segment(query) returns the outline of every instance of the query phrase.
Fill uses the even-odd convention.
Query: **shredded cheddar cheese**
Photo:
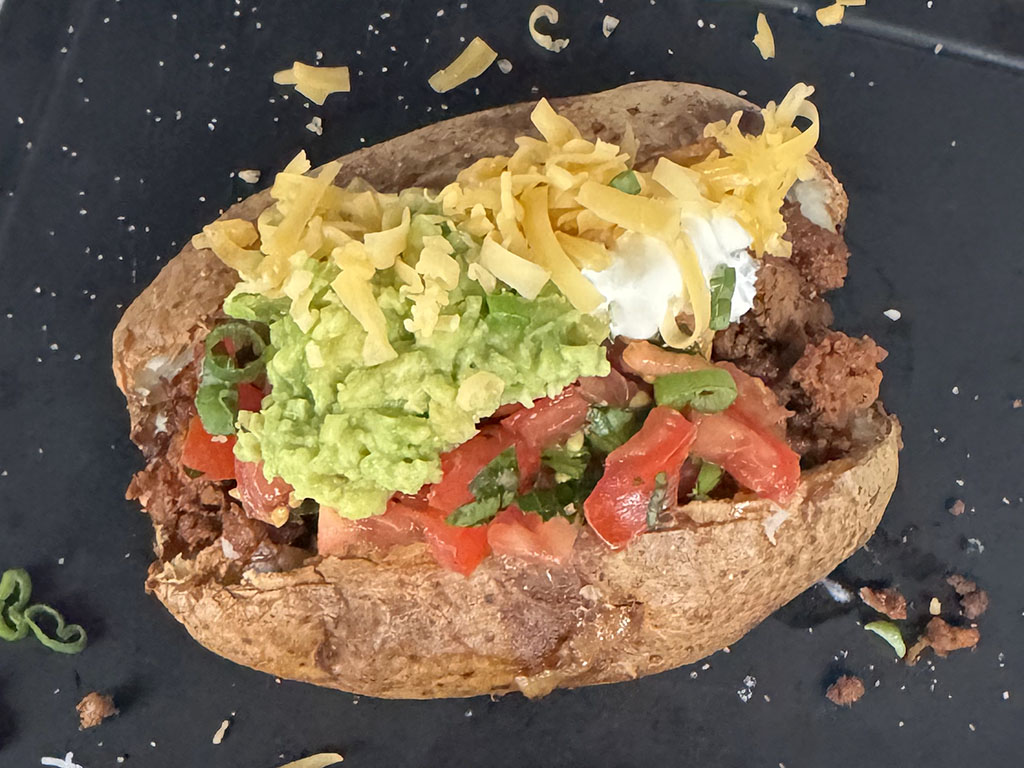
[[[815,15],[820,25],[824,27],[836,25],[840,24],[844,20],[845,8],[853,6],[862,6],[866,5],[866,0],[837,0],[832,5],[823,7],[818,9]]]
[[[433,90],[439,93],[444,93],[482,74],[497,58],[497,53],[484,41],[480,37],[475,37],[451,64],[437,72],[429,78],[428,83]]]
[[[341,92],[349,92],[351,89],[349,67],[345,66],[341,67],[318,67],[309,65],[296,61],[291,68],[277,72],[273,78],[275,83],[283,85],[292,85],[299,92],[318,105],[322,105],[330,94]]]
[[[752,41],[758,49],[763,59],[767,60],[775,57],[775,45],[774,36],[764,13],[759,13],[757,17],[756,26],[756,33]]]
[[[741,114],[705,127],[704,135],[719,147],[686,167],[662,156],[651,171],[633,171],[640,192],[629,195],[609,183],[632,167],[637,147],[630,130],[620,145],[584,138],[577,126],[541,99],[530,116],[539,137],[522,136],[510,156],[483,157],[435,194],[413,190],[414,196],[381,193],[363,183],[335,186],[341,163],[333,162],[313,171],[302,151],[276,176],[270,192],[274,202],[254,223],[237,219],[214,222],[192,240],[196,248],[210,248],[241,277],[236,291],[290,299],[290,316],[304,333],[316,327],[323,302],[343,305],[366,334],[361,354],[367,367],[395,358],[392,340],[410,332],[419,340],[459,327],[460,317],[446,309],[463,279],[475,281],[487,293],[510,288],[529,300],[536,298],[550,281],[580,313],[600,312],[606,301],[582,270],[602,271],[612,264],[611,250],[624,231],[656,238],[670,249],[681,276],[682,290],[659,327],[667,345],[710,347],[711,294],[691,236],[691,223],[719,215],[734,219],[751,238],[754,255],[789,256],[790,248],[780,207],[795,181],[811,179],[815,172],[808,158],[818,138],[818,113],[809,101],[813,88],[798,83],[779,104],[769,103],[761,112],[763,127],[759,133],[743,133],[739,126]],[[459,394],[467,403],[494,396],[495,382],[481,379]],[[404,306],[400,327],[390,327],[380,286],[393,286],[390,300]],[[310,367],[323,366],[324,354],[311,342],[304,350]],[[461,76],[469,69],[455,63],[445,71]],[[327,265],[332,269],[327,287],[319,275]],[[794,124],[799,118],[809,123],[802,129]]]
[[[550,5],[543,4],[535,7],[531,13],[528,24],[531,37],[538,45],[551,52],[560,53],[570,42],[568,38],[555,39],[550,35],[539,31],[536,25],[540,18],[544,18],[552,24],[557,24],[559,19],[559,12]]]

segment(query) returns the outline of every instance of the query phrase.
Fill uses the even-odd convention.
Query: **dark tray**
[[[1014,0],[888,2],[850,9],[843,27],[821,30],[806,4],[763,1],[778,42],[778,59],[765,63],[751,44],[756,8],[747,2],[557,1],[572,44],[558,56],[531,43],[525,23],[534,2],[292,2],[284,3],[7,0],[0,14],[0,440],[0,567],[26,566],[40,595],[89,627],[92,642],[80,657],[60,657],[29,642],[0,645],[0,766],[28,766],[71,749],[85,768],[125,765],[259,768],[322,749],[339,749],[353,766],[562,766],[687,765],[715,766],[1016,765],[1021,760],[1024,691],[1020,657],[1024,584],[1020,575],[1023,413],[1011,403],[1024,395],[1024,287],[1021,126],[1024,122],[1024,5]],[[895,662],[891,649],[860,626],[868,613],[835,604],[816,587],[732,647],[697,665],[633,683],[554,694],[543,700],[382,702],[285,682],[236,666],[205,651],[141,588],[150,558],[150,523],[122,494],[141,457],[127,438],[127,417],[110,373],[110,334],[123,309],[189,237],[229,203],[253,190],[230,174],[241,168],[261,168],[264,181],[302,146],[319,162],[446,116],[544,95],[580,94],[647,77],[692,80],[748,94],[762,104],[801,79],[814,83],[824,121],[821,148],[852,198],[848,236],[854,255],[848,286],[833,299],[840,328],[873,336],[890,351],[882,395],[905,427],[901,482],[878,535],[837,573],[845,583],[899,583],[919,614],[933,593],[952,606],[945,573],[967,572],[992,594],[978,649],[909,668]],[[353,65],[354,90],[312,110],[270,81],[273,72],[321,50],[325,63]],[[478,33],[515,64],[509,76],[494,68],[468,86],[442,97],[428,90],[425,79]],[[123,713],[97,729],[79,734],[73,704],[93,689],[112,690]],[[840,670],[860,674],[870,690],[851,710],[839,710],[822,696]],[[599,33],[605,12],[622,19],[610,40]],[[945,511],[950,498],[964,498],[969,511],[956,519]],[[324,116],[323,137],[304,130],[313,112]],[[225,717],[233,722],[221,746],[210,740]],[[738,695],[748,675],[757,682],[747,702]],[[903,313],[895,323],[881,314],[892,307]]]

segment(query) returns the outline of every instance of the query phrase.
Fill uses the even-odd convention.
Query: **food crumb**
[[[305,127],[310,131],[319,136],[323,134],[323,128],[322,119],[318,116],[314,116],[311,120]]]
[[[936,597],[932,597],[929,604],[929,613],[933,616],[939,616],[942,611],[942,607],[940,601]]]
[[[947,578],[947,583],[954,588],[960,598],[961,611],[965,618],[972,621],[981,616],[989,608],[989,597],[987,592],[979,588],[976,583],[959,574],[955,574]]]
[[[212,738],[212,742],[215,746],[221,744],[228,729],[231,723],[228,719],[224,719]]]
[[[900,591],[893,587],[882,589],[875,589],[865,586],[858,591],[862,601],[875,610],[893,619],[907,619],[907,601]]]
[[[506,58],[502,58],[497,61],[497,65],[499,70],[502,74],[507,74],[511,72],[513,68],[512,62]]]
[[[1018,409],[1024,406],[1024,402],[1023,400],[1018,398],[1013,401],[1012,406],[1013,409]]]
[[[830,685],[825,694],[828,699],[838,706],[850,706],[864,695],[865,687],[861,678],[851,675],[843,675]]]
[[[111,696],[90,691],[76,706],[80,721],[79,731],[98,726],[102,721],[119,713]]]
[[[960,627],[951,625],[941,618],[935,617],[930,620],[926,627],[923,635],[911,646],[906,655],[906,661],[908,665],[914,665],[926,648],[931,647],[938,656],[944,657],[954,650],[974,648],[980,640],[980,632],[975,628]]]
[[[959,516],[963,514],[966,508],[964,501],[960,499],[956,499],[948,508],[949,513],[955,516]]]
[[[251,184],[255,184],[260,180],[261,174],[260,170],[250,169],[239,170],[237,174],[240,179],[245,182]]]
[[[883,314],[885,316],[889,319],[894,322],[898,320],[902,317],[902,313],[899,310],[890,308],[884,311]]]
[[[1010,698],[1010,694],[1008,690],[1002,693],[1002,698],[1003,700],[1007,700]]]

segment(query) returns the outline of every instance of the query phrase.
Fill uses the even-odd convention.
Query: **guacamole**
[[[554,395],[581,376],[605,376],[610,370],[602,344],[609,332],[605,318],[579,313],[551,283],[532,301],[504,288],[490,294],[466,275],[474,241],[433,216],[418,215],[411,222],[417,235],[436,233],[454,242],[461,276],[441,309],[441,320],[432,333],[414,332],[414,300],[406,294],[393,270],[381,270],[372,279],[373,295],[386,320],[388,339],[397,356],[367,367],[363,354],[367,331],[329,288],[341,271],[334,262],[309,259],[303,267],[313,274],[310,305],[313,320],[304,331],[289,312],[290,300],[237,291],[225,301],[225,312],[236,318],[265,323],[269,327],[270,351],[266,371],[271,390],[258,413],[241,412],[236,453],[243,461],[263,461],[266,477],[279,476],[293,486],[298,497],[312,499],[352,519],[381,513],[394,492],[416,493],[423,485],[441,480],[440,454],[473,437],[477,422],[504,404],[519,402],[527,405],[537,398]]]

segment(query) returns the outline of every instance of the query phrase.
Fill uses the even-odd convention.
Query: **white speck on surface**
[[[1010,698],[1010,694],[1008,690],[1002,692],[1002,698],[1003,700],[1007,700]]]
[[[756,686],[757,682],[756,678],[748,674],[743,680],[743,687],[737,690],[737,694],[742,702],[746,703],[750,701],[753,694],[753,690]]]
[[[958,386],[953,386],[951,392],[955,395],[959,395],[960,391]]]
[[[473,717],[473,710],[471,709],[467,709],[464,713],[464,717],[469,718]]]
[[[967,538],[967,552],[970,553],[983,554],[985,547],[981,541],[977,538]]]
[[[952,139],[950,147],[956,147],[957,145],[957,141]]]
[[[833,580],[825,578],[818,583],[827,591],[831,598],[837,602],[844,604],[851,602],[853,598],[853,593],[843,585]]]
[[[936,44],[936,45],[933,50],[935,54],[939,54],[943,49],[944,45],[941,43]]]
[[[605,38],[610,37],[620,23],[618,18],[610,15],[605,15],[602,21],[602,33]]]
[[[81,768],[83,767],[74,762],[74,756],[72,752],[68,752],[63,758],[45,757],[41,758],[40,763],[43,766],[47,766],[50,768]]]
[[[965,485],[965,481],[962,479],[957,479],[956,482],[957,485],[962,487]]]
[[[706,25],[703,19],[699,19],[698,18],[697,23],[698,28],[702,28]]]
[[[510,73],[513,69],[513,65],[511,61],[506,58],[498,59],[497,65],[501,73],[506,74]]]
[[[251,169],[246,169],[238,171],[238,178],[247,183],[254,184],[258,182],[261,176],[261,172],[259,170]]]
[[[321,117],[317,116],[314,116],[309,123],[305,126],[307,130],[314,133],[319,136],[323,134],[323,126]]]
[[[968,726],[969,730],[973,731],[972,732],[976,731],[976,728],[974,724],[973,723],[969,723]]]
[[[894,322],[898,320],[902,317],[902,313],[899,310],[891,308],[884,311],[883,314],[885,316],[889,319]]]

